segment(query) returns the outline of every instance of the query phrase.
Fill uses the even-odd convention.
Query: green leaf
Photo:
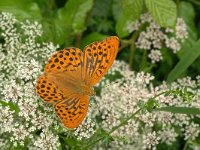
[[[75,0],[70,0],[66,3],[65,7],[59,10],[57,15],[58,15],[59,22],[63,24],[66,28],[69,28],[74,30],[74,32],[83,32],[85,23],[86,16],[88,12],[92,7],[93,3],[93,0],[84,0],[86,1],[79,0],[73,1]]]
[[[182,1],[181,3],[180,1],[179,8],[179,17],[183,18],[187,25],[187,30],[189,33],[189,38],[190,36],[193,40],[197,40],[197,29],[196,29],[194,20],[195,18],[195,11],[193,5],[191,3]]]
[[[129,33],[127,29],[127,27],[128,23],[133,22],[138,19],[139,19],[141,13],[143,9],[144,3],[144,1],[142,0],[121,0],[122,9],[121,11],[121,15],[120,15],[116,25],[116,31],[119,36],[120,37],[124,37],[128,35]]]
[[[144,1],[142,0],[123,0],[121,1],[122,7],[122,11],[123,13],[126,17],[127,18],[130,20],[135,21],[133,20],[139,19],[141,13],[143,9],[143,8]]]
[[[129,23],[126,17],[122,14],[119,16],[119,18],[116,25],[116,32],[118,36],[122,38],[128,36],[129,34],[128,30],[127,29],[127,24]]]
[[[165,27],[169,27],[174,28],[176,23],[177,15],[177,11],[176,4],[171,0],[145,0],[146,4],[147,7],[153,18],[160,26]]]
[[[178,63],[169,74],[167,80],[168,84],[169,83],[173,81],[179,77],[195,60],[200,56],[200,40],[198,40],[193,46],[191,49],[187,49],[187,50],[184,55],[180,60]]]
[[[93,0],[84,0],[86,1],[79,0],[73,1],[75,0],[68,0],[64,7],[58,10],[56,16],[56,17],[54,20],[55,25],[54,26],[57,35],[54,35],[57,37],[56,40],[57,43],[61,44],[65,41],[73,40],[73,34],[75,34],[83,32],[85,29],[85,24],[86,16],[88,12],[92,7],[93,3]]]
[[[17,113],[21,112],[20,111],[19,107],[15,104],[12,102],[10,102],[0,101],[0,104],[4,107],[8,106],[11,110],[13,110]]]
[[[190,115],[199,115],[200,113],[200,109],[199,108],[189,107],[176,107],[170,106],[168,107],[162,107],[158,109],[155,110],[160,111],[165,111],[173,113],[185,114]]]
[[[87,14],[91,9],[93,5],[93,0],[85,0],[81,2],[79,6],[76,13],[75,13],[72,26],[75,33],[80,33],[84,31],[85,29],[85,22],[87,15]]]
[[[104,35],[96,32],[92,32],[94,33],[89,34],[82,39],[80,48],[82,49],[87,45],[95,41],[100,41],[108,37],[108,35]]]
[[[30,0],[1,0],[0,3],[0,11],[6,12],[10,12],[11,13],[15,16],[16,16],[17,19],[22,20],[28,19],[31,20],[41,20],[42,18],[40,10],[37,4],[33,2]]]
[[[190,49],[191,49],[191,48],[197,39],[197,34],[198,36],[197,29],[195,26],[195,21],[194,23],[195,17],[195,11],[193,5],[191,3],[182,1],[181,3],[180,1],[179,8],[179,17],[183,18],[186,24],[188,33],[188,37],[185,42],[182,43],[182,50],[178,52],[178,56],[181,57],[182,57],[184,53]],[[185,13],[186,12],[188,13]]]

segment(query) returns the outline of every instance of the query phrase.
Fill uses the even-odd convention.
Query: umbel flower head
[[[127,29],[129,33],[131,33],[137,30],[143,25],[145,24],[147,27],[140,33],[138,38],[135,44],[136,44],[136,48],[141,49],[147,50],[149,51],[149,55],[148,56],[151,60],[152,64],[160,61],[163,59],[161,51],[161,49],[165,47],[166,48],[170,50],[172,50],[173,53],[177,53],[181,48],[181,43],[185,41],[188,37],[188,34],[186,25],[183,19],[178,17],[175,30],[167,28],[160,27],[153,19],[150,14],[151,13],[146,13],[141,15],[140,19],[137,20],[133,22],[129,22],[127,25]]]

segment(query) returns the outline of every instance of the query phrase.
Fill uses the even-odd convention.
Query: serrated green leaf
[[[127,17],[128,19],[133,21],[139,18],[141,13],[143,9],[143,7],[144,1],[142,0],[122,0],[121,2],[122,6],[122,10],[125,17],[126,15],[126,19]]]
[[[121,11],[121,15],[120,15],[116,25],[116,31],[119,37],[124,37],[128,35],[129,33],[127,29],[127,24],[131,22],[133,22],[138,19],[139,19],[141,13],[143,9],[144,3],[144,1],[142,0],[121,0],[122,9]]]
[[[13,14],[17,19],[22,20],[28,19],[31,20],[41,20],[42,18],[40,10],[37,4],[33,2],[30,0],[1,0],[0,3],[0,11],[9,12]]]
[[[163,107],[155,110],[160,111],[165,111],[173,113],[185,114],[190,115],[199,115],[200,113],[200,109],[199,108],[189,107],[176,107],[171,106],[167,107]]]
[[[187,50],[184,55],[173,69],[169,74],[167,80],[168,84],[169,83],[173,81],[179,77],[195,60],[200,56],[200,40],[198,40],[193,46],[192,48]]]
[[[174,28],[176,23],[177,15],[177,11],[176,4],[171,0],[145,0],[146,4],[147,7],[153,18],[160,26],[165,27],[169,27]]]

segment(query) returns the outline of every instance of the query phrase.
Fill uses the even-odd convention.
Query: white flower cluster
[[[164,46],[170,49],[174,52],[172,53],[177,53],[181,48],[181,42],[183,42],[188,36],[187,28],[185,23],[183,19],[178,17],[176,25],[176,29],[175,31],[171,29],[165,29],[161,27],[153,21],[153,19],[149,13],[144,13],[146,14],[141,15],[140,19],[133,22],[129,22],[127,25],[127,29],[130,33],[139,29],[143,24],[147,24],[147,26],[145,30],[140,33],[138,38],[135,44],[137,48],[141,49],[150,50],[150,52],[148,56],[151,60],[152,64],[160,61],[163,59],[162,56],[161,50]]]
[[[101,91],[100,96],[95,97],[97,106],[94,110],[98,109],[100,113],[96,115],[98,116],[100,114],[102,121],[98,126],[102,127],[104,130],[109,131],[121,123],[124,119],[131,115],[138,110],[142,102],[144,103],[148,101],[148,99],[162,92],[169,90],[169,89],[165,82],[159,86],[153,87],[151,81],[155,78],[149,74],[141,73],[135,74],[134,72],[129,70],[128,65],[123,62],[115,61],[114,65],[111,68],[107,75],[111,77],[116,77],[117,74],[122,76],[121,78],[111,81],[105,78],[102,81],[98,86],[101,87]],[[143,142],[139,149],[155,149],[157,144],[162,143],[169,145],[176,141],[178,136],[184,135],[186,140],[190,139],[195,140],[199,135],[199,126],[192,121],[194,117],[200,118],[198,115],[194,116],[183,114],[175,114],[168,112],[156,111],[151,112],[143,113],[137,115],[134,119],[129,121],[129,123],[121,127],[112,133],[114,139],[113,143],[110,144],[113,149],[122,149],[128,146],[133,148],[138,147],[138,142]],[[184,87],[187,87],[187,91],[195,95],[192,99],[191,103],[184,101],[182,96],[177,95],[161,95],[158,97],[156,99],[161,107],[171,106],[188,107],[199,107],[200,103],[199,98],[199,90],[200,78],[197,76],[197,80],[193,80],[187,76],[186,78],[180,79],[176,82],[173,82],[170,89],[175,89],[184,90]],[[159,128],[154,128],[159,126]]]
[[[7,142],[6,149],[10,149],[10,147],[21,145],[22,146],[27,147],[27,140],[30,146],[32,141],[36,141],[35,142],[32,147],[37,147],[42,145],[41,149],[56,149],[60,143],[57,136],[51,135],[51,128],[58,124],[57,120],[53,112],[53,109],[49,107],[49,111],[40,108],[48,108],[48,106],[44,106],[41,100],[39,102],[34,89],[35,81],[41,72],[41,69],[44,62],[57,48],[51,43],[37,43],[35,39],[42,35],[41,29],[41,25],[35,22],[33,23],[26,21],[25,23],[21,23],[17,20],[11,14],[2,12],[4,13],[0,13],[0,28],[1,32],[0,35],[3,40],[0,45],[0,80],[1,84],[0,89],[0,127],[0,135],[4,140],[9,139],[9,142]],[[38,131],[41,133],[35,136]],[[47,142],[51,142],[48,147]],[[31,149],[31,145],[29,148]]]
[[[83,123],[79,126],[78,126],[74,132],[74,134],[77,138],[78,140],[82,140],[84,138],[89,138],[93,135],[95,131],[94,129],[95,123],[90,119],[92,118],[88,118],[84,119]]]
[[[0,90],[0,136],[4,138],[0,143],[0,148],[10,149],[10,147],[21,145],[30,149],[38,149],[55,150],[59,148],[60,144],[59,138],[56,132],[63,132],[66,136],[69,132],[65,129],[60,121],[53,111],[53,107],[44,103],[36,96],[35,89],[35,83],[40,74],[41,74],[44,63],[54,53],[58,47],[51,43],[38,43],[37,40],[42,34],[41,30],[42,26],[36,22],[25,21],[24,23],[18,21],[15,17],[8,13],[0,13],[0,36],[4,39],[2,43],[0,43],[0,83],[1,81]],[[86,138],[88,138],[93,135],[95,131],[94,129],[95,125],[93,121],[89,117],[75,130],[74,135],[80,140]],[[3,144],[4,140],[7,145]]]
[[[61,144],[57,141],[59,141],[59,137],[48,131],[46,132],[44,132],[40,134],[40,137],[39,137],[35,140],[33,144],[35,146],[33,146],[29,149],[36,150],[57,150],[60,145]]]

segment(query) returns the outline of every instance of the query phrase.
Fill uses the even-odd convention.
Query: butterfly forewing
[[[83,65],[83,54],[81,50],[77,48],[66,48],[68,49],[61,50],[59,51],[50,58],[46,66],[45,67],[45,73],[51,74],[51,73],[55,75],[56,74],[61,73],[65,73],[66,76],[74,77],[76,74],[73,73],[81,70],[81,65]]]
[[[82,75],[87,85],[94,86],[105,74],[113,63],[116,57],[118,50],[119,43],[119,39],[117,37],[113,36],[112,36],[100,42],[95,42],[89,45],[84,48],[84,67],[83,75]]]
[[[88,96],[84,95],[72,95],[66,99],[55,104],[54,106],[56,114],[58,115],[62,122],[65,126],[67,128],[76,128],[83,120],[84,119],[88,109]]]

